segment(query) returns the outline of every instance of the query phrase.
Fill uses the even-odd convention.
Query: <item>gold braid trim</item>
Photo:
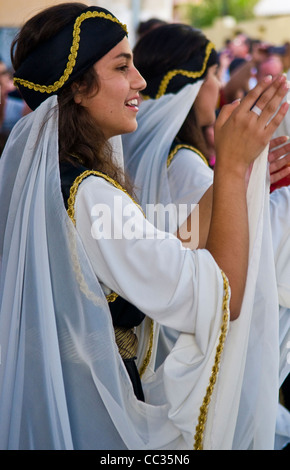
[[[170,153],[167,160],[167,168],[169,167],[173,159],[176,154],[181,148],[185,148],[193,151],[199,155],[201,159],[205,162],[208,167],[209,165],[207,160],[204,156],[200,151],[193,146],[185,144],[177,144]]]
[[[93,18],[98,17],[106,19],[119,24],[124,30],[128,34],[126,25],[122,24],[118,19],[114,17],[110,14],[106,14],[103,12],[91,11],[82,14],[76,18],[73,31],[72,38],[73,38],[69,56],[67,64],[62,76],[53,84],[47,86],[33,83],[23,79],[15,77],[14,82],[15,84],[20,83],[19,84],[35,91],[50,93],[56,92],[60,88],[61,88],[68,79],[72,72],[75,66],[79,47],[80,39],[81,25],[83,21],[89,18]]]
[[[131,199],[139,208],[142,212],[144,214],[141,207],[137,203],[123,187],[119,183],[109,176],[99,171],[95,170],[86,170],[77,177],[74,182],[70,189],[70,195],[68,199],[68,208],[67,212],[73,223],[76,225],[75,218],[75,200],[77,191],[79,186],[83,180],[87,177],[92,175],[104,178],[107,181],[113,185],[113,186],[127,194]]]
[[[68,207],[67,212],[74,225],[76,225],[75,216],[75,200],[77,191],[79,186],[83,180],[87,177],[92,175],[101,177],[105,179],[112,184],[118,189],[122,190],[124,192],[129,195],[127,191],[117,182],[107,175],[98,171],[94,170],[86,170],[77,177],[73,183],[70,189],[70,195],[68,199]],[[114,302],[119,295],[113,292],[106,296],[108,302]]]
[[[139,375],[141,379],[150,361],[152,353],[153,344],[154,328],[154,324],[153,320],[151,320],[150,325],[149,344],[147,352],[142,365],[139,370]]]
[[[75,216],[75,201],[78,188],[82,181],[87,177],[92,175],[103,178],[110,183],[115,187],[120,190],[127,194],[135,204],[139,207],[143,214],[144,214],[143,210],[123,187],[117,182],[113,179],[107,175],[99,171],[95,170],[86,170],[77,177],[73,183],[70,189],[70,194],[68,200],[68,207],[67,212],[74,225],[76,225]],[[143,375],[149,363],[152,354],[153,340],[154,323],[151,319],[150,332],[149,343],[147,352],[142,365],[140,369],[140,377]],[[113,302],[119,295],[113,292],[106,296],[107,302]],[[130,335],[132,340],[132,329]],[[132,353],[132,349],[130,349],[130,354]],[[120,330],[118,334],[120,337]],[[133,354],[132,358],[134,356],[137,354]],[[116,328],[115,330],[115,336],[116,334]]]
[[[220,336],[219,339],[219,343],[216,350],[215,360],[209,382],[204,399],[202,405],[200,409],[200,414],[198,419],[198,423],[196,427],[196,433],[194,437],[194,450],[203,450],[203,442],[204,432],[206,424],[208,409],[214,388],[219,370],[219,366],[222,354],[227,333],[229,314],[229,284],[226,275],[221,271],[223,279],[224,290],[223,305],[223,316]]]
[[[186,76],[186,77],[195,79],[201,77],[205,71],[212,49],[214,49],[214,44],[210,42],[206,45],[205,58],[202,67],[200,71],[189,71],[181,69],[177,69],[169,71],[164,77],[161,82],[159,88],[159,89],[154,99],[158,99],[166,93],[166,90],[171,79],[175,77],[177,75],[181,75]]]
[[[114,327],[116,343],[117,345],[122,359],[130,359],[135,358],[137,353],[138,341],[137,337],[132,329],[121,327]]]

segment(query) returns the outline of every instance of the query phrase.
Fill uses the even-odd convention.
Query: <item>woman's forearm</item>
[[[239,315],[245,287],[248,263],[249,241],[248,218],[246,196],[245,173],[236,171],[231,172],[228,168],[221,168],[218,164],[214,174],[213,193],[213,201],[212,214],[206,246],[220,267],[228,277],[232,292],[230,304],[231,320],[236,319]]]

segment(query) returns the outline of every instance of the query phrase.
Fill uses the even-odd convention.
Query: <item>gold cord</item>
[[[139,375],[141,379],[144,374],[146,369],[149,364],[151,358],[153,345],[154,329],[154,323],[152,319],[150,323],[149,343],[147,352],[142,365],[139,370]]]
[[[122,359],[131,359],[136,357],[138,345],[138,340],[135,334],[133,329],[129,328],[119,327],[114,328],[115,333],[115,337],[117,346]]]
[[[77,191],[79,186],[83,180],[87,177],[92,175],[103,178],[110,183],[115,187],[120,190],[127,194],[131,199],[139,208],[143,212],[141,208],[137,203],[123,187],[116,181],[112,178],[105,174],[99,171],[95,170],[86,170],[79,175],[75,180],[72,185],[70,189],[70,195],[68,199],[68,208],[67,212],[73,223],[76,225],[75,216],[75,200]]]
[[[154,99],[158,99],[166,93],[166,90],[171,79],[172,79],[177,75],[181,75],[186,76],[186,77],[195,79],[201,77],[205,71],[212,49],[214,49],[214,45],[211,41],[206,45],[205,58],[202,67],[200,71],[191,71],[180,69],[171,70],[165,75],[160,84],[159,89]]]
[[[223,279],[224,292],[223,303],[223,316],[220,336],[219,339],[219,343],[216,349],[215,359],[208,385],[204,399],[201,407],[197,425],[196,428],[196,433],[194,437],[194,450],[203,450],[203,444],[204,432],[206,424],[208,409],[214,388],[217,379],[221,357],[223,350],[227,332],[229,316],[229,283],[227,278],[225,274],[221,271]]]
[[[174,157],[178,151],[179,150],[182,148],[188,149],[193,151],[193,152],[197,153],[207,166],[209,166],[208,162],[204,155],[197,149],[193,146],[185,144],[177,144],[170,153],[167,159],[167,168],[169,167]]]

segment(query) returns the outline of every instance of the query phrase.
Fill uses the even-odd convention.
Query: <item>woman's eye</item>
[[[123,72],[126,72],[128,70],[128,66],[126,65],[118,67],[118,71],[119,70]]]

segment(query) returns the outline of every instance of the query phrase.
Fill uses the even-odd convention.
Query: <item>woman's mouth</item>
[[[140,110],[139,109],[139,102],[137,98],[133,99],[132,99],[126,102],[125,105],[130,108],[136,111]]]

